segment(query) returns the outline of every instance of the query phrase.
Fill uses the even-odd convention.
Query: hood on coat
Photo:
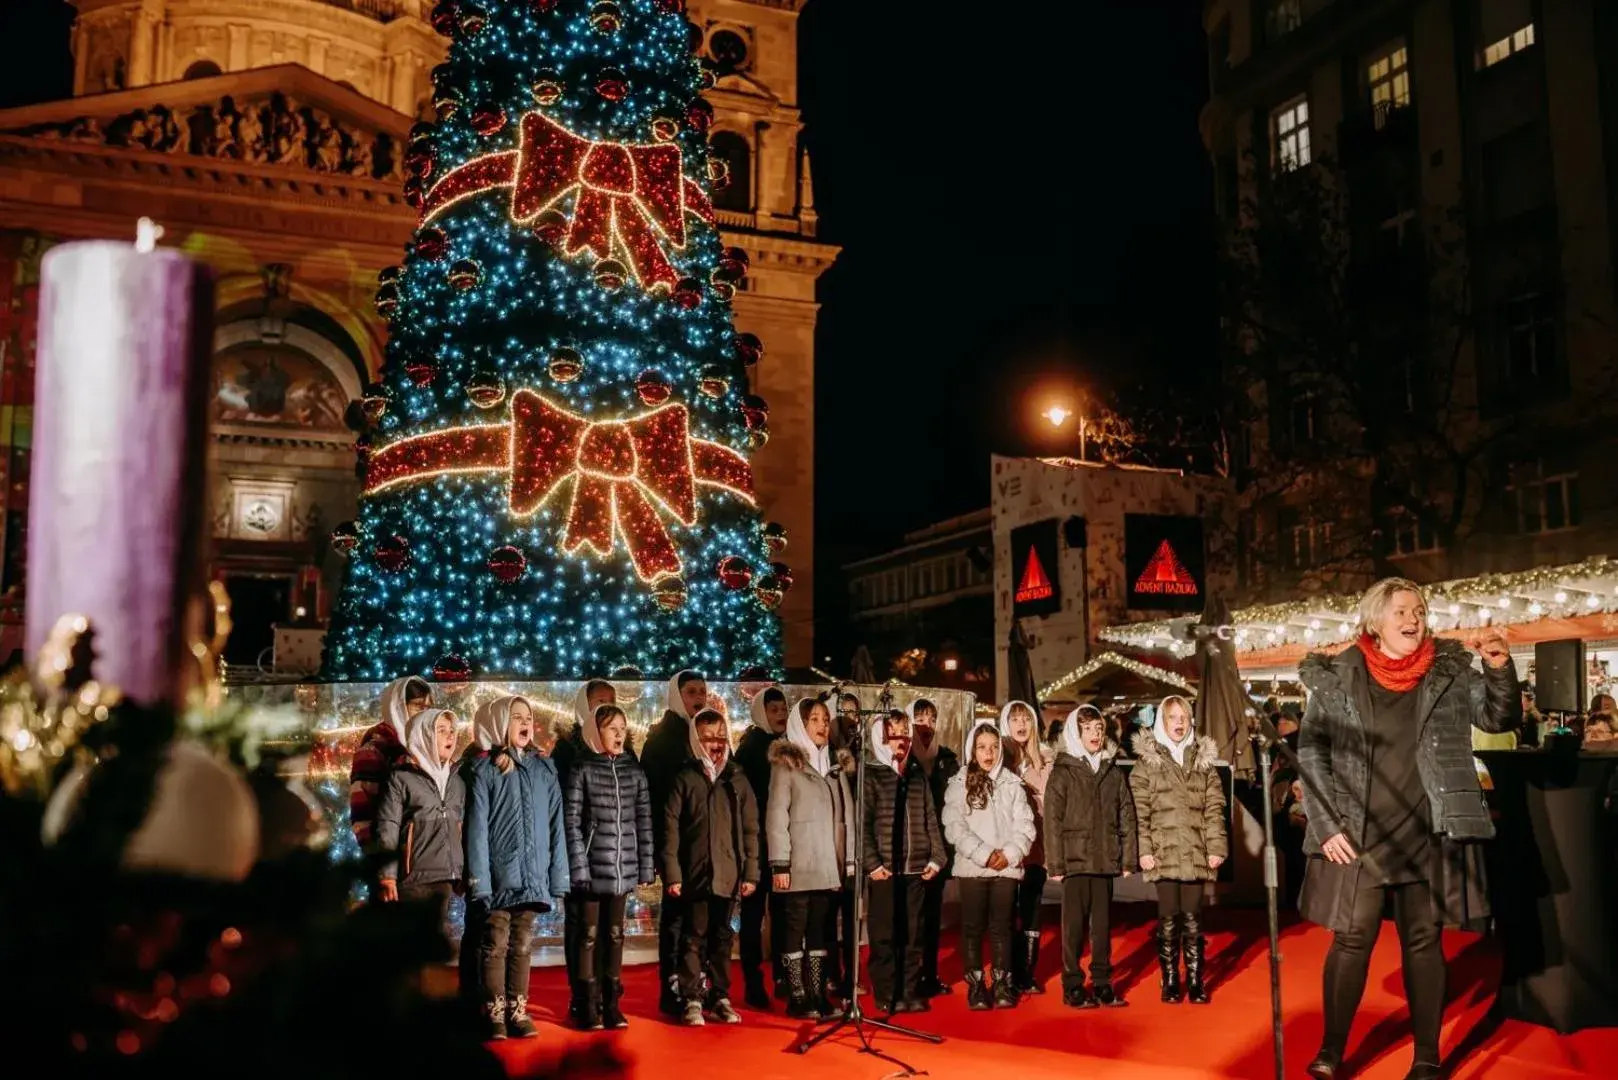
[[[937,703],[930,698],[919,697],[904,708],[911,721],[912,743],[911,753],[922,765],[930,770],[932,763],[937,756],[940,748],[941,723],[942,719]],[[923,703],[933,708],[935,718],[930,745],[923,747],[916,735],[918,731],[915,720],[917,710]]]
[[[573,713],[577,730],[590,750],[596,753],[602,752],[599,740],[599,729],[594,726],[594,711],[589,708],[587,691],[593,683],[608,683],[603,679],[588,679],[581,685],[575,696],[573,704]]]
[[[1299,665],[1299,680],[1310,693],[1343,689],[1351,667],[1364,667],[1364,659],[1356,646],[1352,645],[1334,654],[1316,652],[1306,655]],[[1446,638],[1435,638],[1435,660],[1427,678],[1439,677],[1453,679],[1472,667],[1472,653],[1460,642]]]
[[[605,754],[604,745],[600,731],[601,718],[606,710],[620,710],[616,704],[603,704],[582,720],[579,730],[581,737],[589,751],[598,755]],[[628,743],[626,739],[624,752],[629,753]]]
[[[1164,697],[1156,709],[1154,724],[1151,732],[1154,739],[1171,754],[1176,763],[1183,766],[1185,751],[1197,737],[1195,726],[1195,714],[1188,699],[1178,694]],[[1172,702],[1178,702],[1186,711],[1188,718],[1187,734],[1177,743],[1170,738],[1166,730],[1165,712],[1167,705]]]
[[[995,720],[981,719],[973,723],[967,733],[962,750],[962,759],[967,765],[956,774],[956,779],[963,783],[968,773],[976,760],[974,746],[977,735],[980,730],[989,730],[1000,736],[999,725]],[[1004,770],[1004,747],[1003,738],[997,738],[994,763],[988,771],[992,781],[998,781]]]
[[[876,764],[883,768],[889,769],[897,773],[902,772],[887,741],[888,716],[884,716],[870,723],[869,736],[871,751]],[[909,756],[914,756],[914,743]]]
[[[409,676],[391,681],[380,694],[380,718],[391,726],[401,744],[407,743],[407,701],[413,683],[422,691],[416,696],[431,696],[430,685],[419,676]]]
[[[685,669],[675,674],[667,683],[667,710],[689,721],[691,717],[685,709],[680,692],[680,680],[688,676],[702,677],[700,673],[690,669]]]
[[[1138,731],[1132,736],[1131,745],[1134,756],[1149,765],[1165,765],[1173,759],[1169,749],[1150,732]],[[1219,760],[1219,750],[1215,741],[1209,736],[1197,736],[1194,741],[1196,749],[1195,767],[1199,770],[1212,770]],[[1182,759],[1179,764],[1185,764]]]
[[[509,733],[510,712],[515,703],[519,701],[529,706],[531,714],[535,712],[533,704],[527,698],[516,695],[504,695],[484,704],[474,713],[473,728],[474,739],[480,750],[489,751],[506,744]]]
[[[772,737],[778,734],[770,725],[765,709],[765,695],[773,691],[781,694],[785,700],[785,692],[779,684],[772,683],[757,693],[750,702],[750,715],[752,725]],[[792,720],[789,715],[788,724],[789,731]]]
[[[1069,712],[1064,722],[1061,734],[1062,744],[1062,751],[1076,758],[1085,758],[1087,754],[1083,747],[1080,736],[1080,728],[1083,718],[1092,717],[1105,720],[1099,709],[1091,704],[1083,704]],[[1106,745],[1114,745],[1109,738]]]
[[[1014,700],[1007,703],[999,713],[998,730],[1004,739],[1010,739],[1009,723],[1012,709],[1019,706],[1028,710],[1032,718],[1030,728],[1029,743],[1025,750],[1024,763],[1031,761],[1041,765],[1045,763],[1046,757],[1040,730],[1040,713],[1028,703],[1018,700]]]
[[[416,767],[433,781],[439,792],[441,798],[445,797],[450,777],[454,768],[454,761],[439,762],[435,745],[434,724],[439,716],[448,716],[453,723],[457,718],[449,710],[430,707],[417,714],[408,721],[405,745]]]
[[[778,766],[794,771],[803,771],[810,767],[810,759],[803,749],[784,737],[772,743],[767,753],[767,759],[772,766]],[[835,751],[836,768],[844,773],[852,775],[857,770],[853,754],[844,748]]]
[[[728,725],[721,713],[712,709],[703,709],[687,724],[688,744],[691,755],[700,763],[710,781],[714,781],[730,762],[732,749],[730,743]],[[726,724],[726,738],[724,759],[717,767],[712,763],[697,735],[697,718],[714,717]]]
[[[790,706],[784,739],[777,739],[772,746],[784,743],[789,743],[801,750],[819,774],[826,775],[832,771],[832,758],[829,740],[830,732],[828,728],[828,745],[817,747],[807,733],[805,721],[807,711],[817,705],[830,709],[814,698],[804,698]]]

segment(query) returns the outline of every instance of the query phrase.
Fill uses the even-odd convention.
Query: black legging
[[[1170,880],[1161,880],[1156,883],[1159,918],[1166,919],[1185,913],[1195,919],[1199,914],[1203,899],[1204,887],[1202,882],[1189,882]]]
[[[1385,892],[1392,893],[1394,920],[1401,946],[1403,982],[1411,1016],[1417,1062],[1439,1064],[1439,1042],[1445,995],[1446,968],[1441,946],[1441,930],[1434,917],[1434,905],[1427,881],[1403,885],[1363,888],[1354,896],[1351,929],[1336,933],[1324,967],[1324,997],[1326,1024],[1323,1047],[1342,1055],[1345,1051],[1351,1025],[1364,991],[1372,951],[1378,935]]]
[[[1011,960],[1011,933],[1018,882],[1012,879],[995,877],[991,878],[956,878],[961,908],[961,928],[960,949],[965,973],[982,975],[982,940],[986,931],[991,941],[991,964],[996,973],[1009,972]]]
[[[1014,915],[1015,919],[1014,932],[1038,934],[1041,923],[1040,915],[1042,899],[1047,878],[1047,872],[1043,866],[1025,865],[1024,876],[1018,883]]]
[[[804,951],[823,952],[829,947],[826,935],[828,925],[828,912],[833,910],[833,901],[837,891],[815,891],[775,893],[782,918],[782,956]]]

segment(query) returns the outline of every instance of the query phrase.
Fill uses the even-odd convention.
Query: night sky
[[[1064,450],[1036,415],[1057,387],[1076,384],[1102,396],[1126,382],[1208,379],[1214,319],[1209,304],[1211,181],[1195,123],[1208,91],[1199,4],[1190,0],[1040,0],[944,5],[928,0],[811,0],[801,18],[801,99],[813,161],[821,237],[844,247],[839,262],[822,280],[817,380],[817,522],[822,610],[832,616],[842,589],[834,568],[895,540],[902,531],[988,504],[988,454]],[[0,5],[0,41],[22,43],[0,65],[0,105],[65,97],[72,87],[68,35],[72,12],[61,0],[8,0]]]

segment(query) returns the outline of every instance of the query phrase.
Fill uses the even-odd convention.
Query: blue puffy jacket
[[[494,909],[506,909],[535,903],[547,910],[568,891],[569,877],[563,797],[554,767],[548,760],[530,751],[516,758],[516,767],[502,774],[492,755],[479,758],[470,769],[466,824],[467,896]]]

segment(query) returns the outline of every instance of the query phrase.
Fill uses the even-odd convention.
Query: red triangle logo
[[[1165,538],[1160,544],[1134,585],[1135,594],[1166,596],[1195,596],[1200,592],[1197,583],[1182,564],[1169,541]]]
[[[1042,565],[1036,548],[1031,546],[1023,576],[1014,597],[1016,604],[1048,599],[1054,595],[1054,589]]]

